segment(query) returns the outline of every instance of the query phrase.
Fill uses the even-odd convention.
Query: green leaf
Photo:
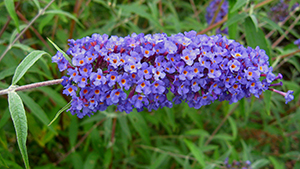
[[[18,43],[14,44],[12,47],[20,48],[21,50],[25,51],[30,52],[34,51],[34,49],[27,45],[22,44]]]
[[[167,158],[168,158],[168,154],[160,154],[157,158],[153,160],[151,165],[150,168],[150,169],[154,169],[161,168],[160,165],[161,167],[162,163],[166,162]]]
[[[24,107],[21,99],[17,93],[15,92],[9,92],[8,95],[9,108],[16,132],[17,140],[20,150],[24,163],[26,168],[29,168],[28,153],[27,155],[26,142],[28,129],[26,116]]]
[[[232,131],[233,135],[233,139],[236,139],[237,135],[237,131],[238,133],[237,129],[237,125],[235,121],[232,117],[230,117],[228,118]]]
[[[40,4],[38,0],[33,0],[33,1],[37,7],[39,11],[41,9],[40,6]]]
[[[273,92],[269,91],[265,91],[267,92],[264,92],[263,96],[264,95],[263,101],[264,99],[265,105],[265,109],[268,115],[270,115],[271,103],[271,97]]]
[[[195,144],[190,141],[186,139],[184,139],[184,141],[187,146],[193,155],[195,157],[202,167],[205,167],[206,166],[203,152],[200,150],[199,149]]]
[[[200,129],[193,129],[189,130],[185,132],[184,131],[184,135],[191,135],[195,136],[208,137],[209,135],[209,134],[206,130]]]
[[[44,13],[45,14],[51,14],[60,15],[60,14],[70,18],[76,21],[78,24],[79,25],[83,28],[85,28],[84,25],[82,25],[80,21],[73,15],[68,12],[60,10],[49,10]]]
[[[49,126],[59,117],[61,113],[68,109],[71,105],[72,100],[67,104],[63,107],[63,108],[58,111],[53,119],[48,125]]]
[[[123,133],[125,133],[126,136],[130,141],[132,137],[131,134],[130,130],[128,126],[128,121],[126,116],[121,116],[117,118],[117,119],[119,123]]]
[[[225,23],[221,29],[223,29],[232,25],[240,21],[242,21],[249,15],[245,13],[241,13],[241,14],[234,15],[233,17],[229,18],[229,20]]]
[[[4,114],[2,114],[0,121],[0,131],[1,129],[4,125],[5,125],[8,120],[9,118],[10,120],[10,116],[9,111],[7,108],[4,112]]]
[[[253,14],[249,15],[250,19],[251,18],[257,32],[258,30],[258,22],[255,15]]]
[[[42,33],[43,32],[43,28],[48,24],[51,24],[51,20],[52,21],[54,16],[56,16],[54,14],[50,14],[41,19],[40,23],[39,21],[38,29],[39,33]]]
[[[270,19],[266,17],[260,17],[261,21],[268,23],[271,27],[279,31],[281,35],[285,35],[283,36],[288,37],[286,35],[280,26],[276,23]]]
[[[48,40],[56,49],[57,50],[62,53],[66,60],[67,58],[68,62],[72,65],[72,62],[69,56],[62,50],[53,42],[48,38],[47,37]]]
[[[119,5],[120,9],[125,12],[129,14],[132,13],[134,13],[142,17],[147,19],[152,23],[153,23],[156,28],[161,30],[165,30],[163,29],[165,28],[161,26],[159,22],[152,17],[147,11],[147,6],[139,4],[140,3],[132,3],[129,5]],[[162,31],[164,32],[166,31]]]
[[[37,88],[38,91],[43,92],[46,96],[51,98],[54,102],[56,102],[58,106],[63,107],[67,104],[67,102],[60,93],[59,93],[55,90],[52,89],[52,88],[45,86]]]
[[[19,25],[19,21],[15,10],[14,1],[12,0],[4,0],[5,6],[10,16],[14,21],[17,28],[18,32],[20,32]]]
[[[268,164],[269,164],[269,160],[265,159],[260,159],[256,161],[250,166],[254,169],[261,169],[262,168]]]
[[[149,130],[145,120],[144,119],[142,115],[135,110],[131,113],[127,115],[129,116],[127,116],[131,122],[136,131],[137,131],[143,140],[149,145],[150,145],[150,143]]]
[[[73,168],[76,169],[82,169],[83,165],[82,159],[79,153],[75,152],[73,152],[71,156],[72,160]]]
[[[285,167],[284,163],[281,162],[281,161],[276,158],[272,156],[269,156],[269,159],[273,165],[275,169],[285,169]]]
[[[23,60],[18,66],[15,71],[15,73],[12,80],[12,85],[15,85],[23,76],[32,65],[42,56],[46,54],[46,55],[50,55],[44,51],[36,50],[27,55]]]
[[[16,67],[10,67],[5,69],[1,72],[0,73],[0,80],[4,79],[5,78],[14,74],[14,69],[15,71]]]
[[[251,155],[250,157],[250,151],[248,147],[244,141],[245,140],[241,140],[242,145],[243,149],[243,161],[252,160],[250,159]]]
[[[91,169],[95,168],[97,160],[98,160],[99,156],[96,152],[92,151],[94,152],[92,152],[88,155],[84,164],[84,169]]]
[[[238,31],[238,23],[235,23],[231,24],[229,27],[228,25],[228,30],[229,38],[232,39],[237,39]],[[226,23],[225,24],[230,20],[237,15],[238,15],[238,12],[236,11],[231,13],[230,11],[228,14],[228,19]],[[236,2],[236,0],[229,0],[229,8],[228,10],[232,9],[232,8]]]
[[[246,4],[248,0],[237,0],[237,1],[233,7],[230,11],[230,13],[234,12],[239,9]]]
[[[74,147],[76,143],[78,134],[78,123],[77,118],[78,120],[77,116],[72,116],[69,130],[69,140],[71,147]]]
[[[52,126],[48,126],[48,125],[50,121],[48,117],[41,107],[31,98],[27,95],[23,93],[19,93],[19,95],[22,99],[25,104],[30,110],[33,115],[39,119],[42,123],[43,124],[49,128],[53,133],[57,134],[57,133],[53,128]]]
[[[0,152],[0,164],[5,167],[8,168],[9,168],[5,162]]]
[[[265,36],[261,29],[259,27],[257,31],[256,30],[255,25],[250,17],[247,17],[244,23],[246,39],[247,45],[253,48],[256,48],[256,46],[259,46],[260,48],[265,50],[267,55],[269,56],[270,54],[270,49],[268,47],[267,40],[266,42]]]
[[[106,149],[104,156],[104,161],[103,159],[104,163],[103,166],[104,164],[104,168],[108,168],[112,160],[112,151],[110,149]]]

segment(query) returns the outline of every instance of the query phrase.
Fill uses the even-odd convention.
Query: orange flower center
[[[123,78],[121,81],[122,84],[125,84],[126,82],[125,78],[124,80]]]

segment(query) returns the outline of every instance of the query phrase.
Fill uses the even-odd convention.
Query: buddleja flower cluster
[[[220,21],[227,15],[228,11],[228,7],[229,5],[227,0],[224,0],[220,7],[220,9],[217,14],[213,23],[212,23],[214,16],[216,12],[219,8],[219,6],[222,1],[223,0],[212,0],[209,5],[206,9],[207,12],[205,18],[206,16],[206,20],[209,25],[215,23],[219,22]],[[216,32],[217,34],[221,33],[228,34],[228,28],[226,28],[223,30],[217,29]]]
[[[245,162],[239,161],[241,162],[237,161],[233,161],[233,163],[231,164],[229,164],[228,159],[227,157],[224,162],[225,168],[228,169],[252,169],[251,164],[251,162],[249,160]]]
[[[272,72],[272,67],[269,67],[268,58],[264,51],[258,47],[254,49],[244,47],[239,43],[219,35],[214,36],[198,35],[193,31],[168,36],[164,33],[151,35],[138,34],[134,33],[130,36],[122,37],[94,34],[90,37],[74,40],[69,40],[69,47],[67,54],[72,56],[72,63],[68,63],[59,51],[53,58],[53,62],[57,63],[60,71],[67,70],[67,76],[63,77],[64,94],[71,96],[73,100],[69,110],[80,118],[99,110],[104,111],[111,105],[116,105],[119,111],[131,112],[135,107],[139,112],[145,108],[151,111],[163,107],[172,107],[173,103],[178,104],[182,102],[187,102],[189,106],[198,109],[203,105],[207,105],[216,100],[222,101],[227,100],[231,103],[236,102],[244,97],[248,97],[252,94],[257,97],[271,86],[282,84],[271,84],[274,80],[282,78],[281,73],[276,77]],[[288,102],[293,99],[292,92],[285,93],[272,89],[272,90],[285,96]],[[174,96],[172,101],[166,96],[170,91]]]
[[[275,6],[271,8],[271,12],[268,14],[270,15],[272,20],[276,22],[280,22],[284,20],[285,20],[285,18],[289,15],[290,11],[291,11],[295,9],[295,8],[299,6],[299,3],[295,3],[292,7],[291,10],[287,9],[289,8],[290,0],[280,0],[280,2]]]

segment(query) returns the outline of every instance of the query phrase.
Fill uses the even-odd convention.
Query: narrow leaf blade
[[[61,113],[68,109],[71,105],[72,100],[67,104],[63,107],[63,108],[59,110],[53,119],[48,125],[49,126],[59,117]]]
[[[5,162],[1,154],[0,155],[0,164],[5,167],[8,168],[9,168]]]
[[[231,13],[239,9],[247,3],[247,1],[245,0],[237,0],[237,1],[233,7],[230,11],[230,13]]]
[[[27,55],[23,60],[18,66],[15,71],[15,73],[12,80],[12,85],[15,85],[24,75],[31,66],[42,56],[46,54],[49,55],[49,54],[44,51],[36,50]]]
[[[23,101],[27,108],[28,107],[30,109],[31,113],[39,119],[43,124],[47,126],[50,121],[48,117],[41,107],[31,98],[27,95],[22,93],[19,93],[19,94]],[[48,127],[53,133],[57,134],[57,133],[52,126],[48,126]]]
[[[28,129],[26,116],[24,106],[21,99],[17,93],[15,92],[9,92],[8,95],[9,108],[13,122],[15,129],[18,143],[22,157],[26,168],[29,168],[29,163],[26,145],[26,142]]]
[[[195,144],[190,141],[186,139],[184,139],[184,141],[187,146],[193,155],[204,169],[205,165],[206,166],[205,162],[204,155],[201,150],[200,152],[199,150],[196,146]]]
[[[270,49],[268,47],[267,40],[266,42],[265,36],[263,32],[259,27],[257,31],[256,30],[255,25],[250,17],[247,17],[245,20],[244,24],[245,30],[246,39],[247,45],[253,48],[255,48],[257,46],[261,47],[259,48],[265,50],[267,55],[269,56],[270,54]]]
[[[48,38],[47,37],[48,40],[56,49],[57,50],[62,53],[65,58],[65,60],[66,58],[71,65],[72,63],[72,62],[69,56],[62,50],[52,41]]]
[[[18,32],[20,32],[19,25],[19,21],[17,15],[15,11],[14,1],[12,0],[4,0],[5,6],[11,18],[12,18],[16,25]]]
[[[235,15],[230,18],[229,19],[226,23],[222,28],[223,29],[232,25],[240,21],[242,21],[249,15],[245,13],[243,13]]]
[[[85,28],[84,25],[82,25],[80,21],[73,15],[71,13],[60,10],[49,10],[44,13],[46,14],[53,14],[57,15],[60,14],[70,18],[71,19],[75,20],[82,28]]]

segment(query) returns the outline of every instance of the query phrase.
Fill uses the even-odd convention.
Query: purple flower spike
[[[178,104],[185,102],[191,107],[198,109],[202,106],[210,104],[216,100],[222,101],[226,100],[231,104],[243,98],[253,95],[257,97],[267,89],[280,94],[285,97],[286,103],[294,99],[293,91],[284,92],[269,88],[283,85],[281,81],[274,83],[273,82],[282,78],[281,74],[275,76],[268,62],[268,57],[263,50],[258,47],[254,49],[250,47],[246,48],[237,42],[220,35],[211,36],[203,35],[196,35],[196,31],[192,31],[169,36],[163,33],[153,35],[133,34],[124,38],[115,36],[109,37],[105,35],[94,34],[90,37],[70,41],[67,53],[72,56],[72,64],[67,61],[60,52],[53,56],[52,61],[57,63],[60,71],[67,70],[67,76],[63,77],[64,94],[72,97],[72,103],[69,111],[80,118],[91,115],[97,111],[104,111],[111,105],[115,105],[119,111],[131,112],[135,109],[140,112],[147,108],[149,112],[164,107],[172,107],[173,103]],[[166,96],[169,92],[173,93],[173,102]]]

